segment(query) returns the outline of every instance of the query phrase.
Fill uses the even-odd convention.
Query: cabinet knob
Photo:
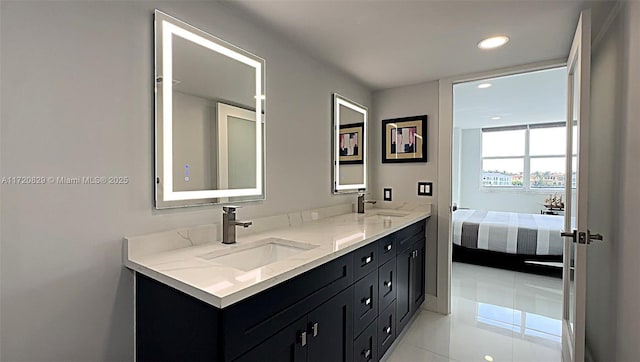
[[[369,358],[371,355],[371,349],[367,349],[362,352],[362,356],[366,359],[370,359]]]
[[[390,251],[392,248],[392,244],[389,244],[385,246],[384,250],[386,251]]]
[[[383,330],[386,334],[390,335],[391,333],[391,328],[389,325],[387,328],[386,326]]]
[[[372,260],[372,256],[367,256],[362,259],[363,264],[365,265],[371,262]]]
[[[366,306],[367,305],[371,304],[372,299],[370,297],[369,298],[365,298],[362,300],[362,304],[363,302]]]
[[[386,287],[390,289],[392,285],[392,282],[390,281],[385,281],[384,280],[383,285]]]
[[[301,346],[306,346],[307,342],[307,333],[305,332],[301,332],[300,337],[300,342]]]

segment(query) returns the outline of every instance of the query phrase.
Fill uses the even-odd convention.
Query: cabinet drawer
[[[353,362],[359,362],[378,361],[377,354],[377,350],[378,346],[377,341],[377,324],[375,319],[365,330],[354,342],[353,355]]]
[[[379,266],[384,264],[391,259],[396,255],[395,234],[392,234],[385,237],[378,241],[378,260],[379,258],[378,264]]]
[[[395,302],[393,302],[386,310],[379,315],[378,320],[378,349],[379,357],[382,357],[389,348],[394,341],[396,336],[395,323]]]
[[[379,299],[378,308],[379,312],[381,312],[387,308],[396,298],[396,271],[395,273],[396,265],[395,260],[391,260],[379,268],[378,275],[378,301]]]
[[[373,272],[363,278],[354,285],[354,301],[353,305],[354,315],[354,336],[358,336],[376,317],[378,309],[378,272]]]
[[[353,283],[353,272],[352,255],[348,254],[262,292],[238,303],[222,309],[226,341],[224,354],[226,360],[234,359],[244,352],[273,335],[283,328],[317,307]]]
[[[377,244],[375,242],[360,248],[353,252],[354,276],[354,280],[358,280],[376,269],[378,265],[378,259]]]
[[[414,242],[420,238],[424,238],[425,234],[426,220],[422,220],[401,230],[396,233],[396,253],[398,254],[404,251],[411,246]]]

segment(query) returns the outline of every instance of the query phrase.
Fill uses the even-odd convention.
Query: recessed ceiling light
[[[489,355],[485,355],[484,358],[487,362],[492,362],[494,361],[493,357]]]
[[[481,89],[485,89],[490,87],[493,85],[490,83],[482,83],[477,86],[477,87]]]
[[[502,118],[499,116],[495,116],[490,118],[493,120],[499,120]]]
[[[502,35],[498,35],[500,36],[495,36],[487,38],[481,41],[477,44],[478,48],[483,49],[491,49],[499,47],[504,45],[510,40],[508,36]]]

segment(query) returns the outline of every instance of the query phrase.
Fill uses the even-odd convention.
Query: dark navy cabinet
[[[425,219],[347,254],[223,309],[219,309],[140,273],[136,273],[136,356],[138,361],[298,361],[303,362],[346,361],[379,361],[425,299]]]

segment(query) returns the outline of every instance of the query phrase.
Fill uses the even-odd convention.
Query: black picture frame
[[[341,140],[339,142],[340,151],[339,162],[340,165],[355,164],[363,164],[364,136],[364,122],[352,124],[340,125],[340,136]],[[345,145],[344,152],[343,151],[342,136],[351,139],[351,145]]]
[[[427,115],[382,120],[382,163],[397,163],[420,162],[427,162]]]

